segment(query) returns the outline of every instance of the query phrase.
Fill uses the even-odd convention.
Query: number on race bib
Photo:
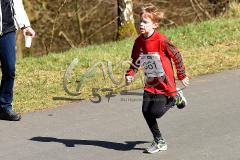
[[[165,73],[163,69],[162,64],[160,59],[160,55],[155,53],[156,54],[141,54],[140,57],[140,63],[141,67],[143,67],[145,71],[146,76],[149,77],[162,77],[166,74]]]

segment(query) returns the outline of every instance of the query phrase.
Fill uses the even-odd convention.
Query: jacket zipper
[[[0,36],[2,36],[2,13],[1,4],[1,0],[0,1]]]
[[[15,25],[15,20],[14,16],[15,12],[13,8],[14,4],[12,0],[10,0],[10,6],[12,15],[12,19],[13,19]]]

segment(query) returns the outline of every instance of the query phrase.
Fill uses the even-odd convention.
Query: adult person
[[[15,40],[16,31],[19,27],[22,30],[24,35],[28,32],[33,38],[35,35],[35,31],[31,28],[29,20],[24,8],[22,0],[0,0],[0,57],[2,76],[0,88],[0,119],[5,120],[14,121],[18,121],[21,119],[21,115],[14,112],[12,104],[13,98],[13,90],[15,75],[16,54],[15,45],[16,41]]]

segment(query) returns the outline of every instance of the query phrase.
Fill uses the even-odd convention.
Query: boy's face
[[[141,15],[140,20],[139,29],[141,34],[143,34],[143,35],[148,37],[151,36],[154,31],[157,27],[157,24],[152,21],[149,17],[145,16],[143,15],[145,14]]]

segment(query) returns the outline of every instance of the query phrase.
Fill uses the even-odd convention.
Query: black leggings
[[[162,136],[158,127],[158,124],[156,119],[161,117],[168,111],[170,107],[166,106],[168,102],[168,97],[162,94],[155,94],[145,91],[144,92],[143,99],[142,112],[145,119],[152,133],[155,140],[158,139],[162,139]]]

